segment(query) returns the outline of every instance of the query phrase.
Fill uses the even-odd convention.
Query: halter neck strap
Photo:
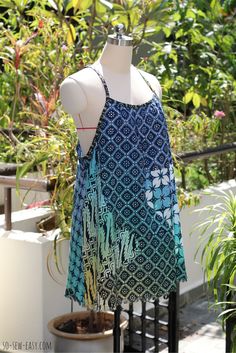
[[[100,72],[96,69],[90,65],[87,65],[84,67],[89,68],[90,68],[94,70],[101,80],[102,84],[103,84],[106,95],[106,97],[110,97],[110,96],[109,92],[108,87],[104,78]]]
[[[142,77],[143,79],[154,94],[156,95],[156,94],[155,90],[154,90],[149,82],[144,76],[141,72],[140,69],[137,68],[137,69],[139,73]]]

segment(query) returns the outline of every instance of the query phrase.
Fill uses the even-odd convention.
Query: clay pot
[[[55,339],[54,344],[54,352],[60,352],[97,353],[113,353],[113,329],[109,329],[102,332],[96,333],[69,333],[58,330],[57,327],[61,324],[66,322],[70,320],[75,320],[86,319],[91,313],[88,311],[80,311],[66,314],[57,317],[53,319],[48,323],[48,327],[49,331],[53,334]],[[124,315],[120,315],[120,324],[121,332],[120,341],[121,353],[124,349],[124,331],[128,324],[128,322]],[[114,313],[109,311],[104,311],[104,316],[105,320],[109,320],[113,325],[114,317]]]

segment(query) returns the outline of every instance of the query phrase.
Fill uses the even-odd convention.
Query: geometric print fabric
[[[106,93],[106,101],[93,142],[87,155],[83,157],[79,142],[77,146],[78,162],[74,195],[68,273],[65,295],[90,308],[96,308],[107,302],[111,309],[124,302],[146,301],[154,299],[175,289],[177,282],[187,280],[185,265],[178,205],[176,194],[176,187],[167,126],[161,104],[155,93],[149,102],[139,105],[122,103],[110,98],[106,83],[100,73],[95,70],[101,79]]]

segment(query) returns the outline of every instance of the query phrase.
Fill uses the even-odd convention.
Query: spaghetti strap
[[[97,74],[101,80],[105,90],[106,96],[106,98],[110,97],[110,96],[109,92],[108,87],[104,78],[100,72],[92,66],[91,65],[88,65],[84,67],[86,68],[90,68],[94,70]]]
[[[140,69],[137,68],[137,69],[139,73],[142,77],[148,86],[155,95],[156,95],[156,94],[155,90],[154,90],[149,82],[144,76],[141,72]]]

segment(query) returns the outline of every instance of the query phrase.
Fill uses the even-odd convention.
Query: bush
[[[77,136],[72,118],[63,112],[59,97],[59,86],[65,77],[97,59],[103,47],[107,35],[115,24],[123,22],[127,30],[134,38],[134,63],[158,77],[163,88],[163,103],[166,114],[174,154],[188,150],[196,150],[235,140],[235,79],[236,67],[234,57],[236,33],[235,18],[231,2],[227,1],[222,5],[220,1],[213,0],[209,3],[202,1],[197,2],[189,0],[184,2],[137,0],[106,1],[102,0],[58,1],[0,0],[0,5],[2,9],[0,39],[0,143],[0,158],[7,162],[23,162],[23,167],[18,170],[18,177],[24,175],[35,166],[47,178],[56,175],[59,181],[51,202],[61,212],[60,223],[70,226],[72,192],[76,165],[75,147],[77,142]],[[235,162],[233,154],[229,153],[223,157],[187,166],[188,190],[193,190],[235,175]],[[190,198],[181,197],[181,206],[191,202]]]

